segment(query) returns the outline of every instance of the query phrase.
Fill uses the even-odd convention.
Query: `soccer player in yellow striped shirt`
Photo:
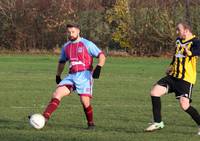
[[[182,22],[177,25],[177,33],[179,36],[176,40],[176,44],[175,53],[172,61],[166,72],[167,75],[163,78],[162,78],[155,84],[150,93],[152,102],[152,108],[154,121],[150,126],[145,129],[145,131],[152,131],[164,128],[164,122],[162,121],[161,112],[161,102],[160,97],[166,94],[166,93],[170,93],[174,92],[177,99],[179,100],[180,106],[186,113],[188,113],[198,126],[198,135],[200,135],[200,116],[198,112],[195,108],[191,106],[192,97],[192,90],[194,83],[195,85],[196,77],[196,69],[197,59],[200,54],[200,40],[199,40],[194,36],[190,27],[187,23]]]

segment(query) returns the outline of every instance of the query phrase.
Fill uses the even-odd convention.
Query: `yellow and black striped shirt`
[[[172,68],[172,70],[169,75],[170,75],[176,78],[181,79],[190,83],[195,84],[196,80],[196,66],[198,57],[200,54],[200,42],[194,35],[192,38],[188,40],[184,40],[180,38],[177,38],[176,41],[176,47],[174,56],[172,61],[170,65]],[[188,49],[191,53],[188,55],[187,56],[184,47],[187,47]]]

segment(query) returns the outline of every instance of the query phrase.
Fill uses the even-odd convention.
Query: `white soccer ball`
[[[45,119],[43,115],[39,114],[35,114],[31,115],[31,116],[29,120],[30,124],[30,125],[36,129],[42,129],[44,127],[45,123]]]

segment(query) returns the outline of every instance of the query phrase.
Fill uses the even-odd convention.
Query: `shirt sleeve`
[[[192,56],[200,56],[200,40],[195,40],[193,43],[193,44],[191,48]]]
[[[68,60],[65,53],[65,47],[62,47],[61,54],[60,53],[59,63],[64,63]]]
[[[102,52],[94,43],[90,41],[89,43],[88,41],[88,50],[90,54],[94,57],[97,57],[97,59]]]

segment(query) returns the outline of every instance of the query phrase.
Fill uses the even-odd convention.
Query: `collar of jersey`
[[[192,36],[190,36],[192,37],[186,40],[182,40],[182,43],[185,43],[191,40],[197,36],[194,35]]]

